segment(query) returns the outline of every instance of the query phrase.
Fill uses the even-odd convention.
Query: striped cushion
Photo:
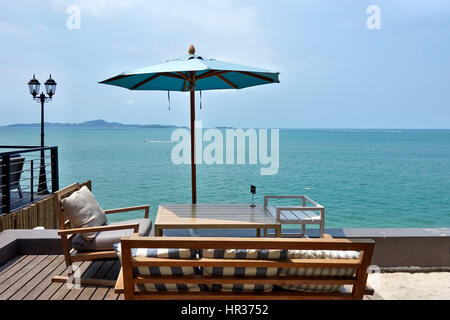
[[[151,257],[158,258],[181,259],[198,259],[198,254],[197,250],[185,249],[173,249],[150,248],[138,248],[136,249],[132,249],[131,252],[133,257]],[[143,266],[139,267],[133,267],[133,276],[142,275],[166,276],[177,275],[179,276],[184,275],[190,275],[201,274],[199,267],[150,267]],[[177,292],[188,291],[192,292],[199,291],[203,291],[207,288],[203,285],[191,284],[140,284],[135,286],[136,289],[143,291],[148,291],[152,292],[161,291],[166,291]],[[114,247],[121,261],[121,247],[119,243],[114,245]]]
[[[276,260],[285,259],[287,256],[287,250],[268,250],[262,249],[258,250],[252,249],[204,249],[200,251],[203,258],[226,259],[243,259],[266,260]],[[202,274],[206,276],[276,276],[278,273],[278,268],[251,268],[229,267],[204,267],[202,270]],[[240,285],[234,284],[216,284],[214,285],[207,285],[209,289],[214,291],[231,292],[268,292],[273,289],[273,285],[253,284]]]
[[[288,258],[293,259],[359,259],[360,254],[356,251],[319,250],[288,250]],[[353,276],[357,270],[353,268],[280,268],[279,273],[280,276],[324,276],[322,277],[331,276]],[[280,285],[281,288],[289,290],[313,292],[332,292],[339,291],[342,285],[322,285],[300,284],[292,284],[288,285]]]

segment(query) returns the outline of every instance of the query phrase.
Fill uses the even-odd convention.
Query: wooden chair
[[[306,232],[306,224],[315,224],[319,226],[320,237],[323,237],[325,231],[324,227],[325,221],[325,208],[306,196],[301,195],[295,196],[269,196],[264,196],[264,209],[277,220],[280,224],[301,225],[303,231],[299,234],[290,234],[293,236],[307,237]],[[269,199],[298,199],[302,201],[302,206],[269,206]]]
[[[64,210],[61,204],[61,200],[69,196],[74,192],[78,190],[83,186],[87,186],[92,191],[92,185],[91,180],[81,184],[75,183],[54,193],[54,201],[55,207],[58,212],[59,229],[58,233],[61,237],[62,248],[67,268],[67,276],[56,276],[52,278],[52,282],[67,282],[69,278],[73,278],[73,271],[71,267],[74,262],[78,262],[98,260],[116,259],[117,255],[113,248],[107,250],[77,251],[72,246],[72,240],[77,234],[89,232],[99,232],[121,230],[127,230],[132,229],[135,234],[139,229],[139,223],[127,223],[127,221],[117,225],[107,225],[95,227],[79,228],[71,228],[70,222],[64,215]],[[149,215],[149,205],[137,206],[117,209],[105,210],[105,214],[111,214],[141,210],[145,210],[145,218],[148,219]],[[95,285],[114,286],[116,280],[92,279],[94,278],[85,279],[81,278],[80,284],[91,285]]]
[[[332,239],[328,234],[319,239],[253,238],[172,237],[140,237],[134,234],[130,237],[121,239],[122,267],[115,288],[115,293],[123,293],[126,300],[278,300],[327,299],[362,300],[364,295],[374,295],[373,289],[366,287],[368,274],[367,270],[370,264],[374,247],[374,241],[369,239]],[[196,259],[179,259],[140,257],[132,257],[131,248],[178,248],[201,249],[271,249],[294,250],[348,250],[360,252],[359,259],[350,258],[346,259],[297,259],[275,260],[219,259],[204,258]],[[189,275],[176,276],[136,275],[133,271],[133,267],[181,267],[280,268],[351,268],[357,270],[353,276],[224,276]],[[211,291],[189,292],[158,292],[144,291],[135,284],[204,284],[208,285],[217,284],[268,284],[273,285],[306,284],[350,286],[352,290],[346,290],[334,292],[306,292],[282,290],[267,292],[225,292]]]

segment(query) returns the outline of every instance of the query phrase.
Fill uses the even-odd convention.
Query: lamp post
[[[40,87],[40,82],[36,79],[34,74],[32,79],[28,83],[30,93],[33,97],[36,102],[41,103],[41,140],[40,163],[38,191],[39,194],[48,194],[46,179],[45,163],[44,144],[44,104],[50,101],[55,93],[56,89],[56,82],[52,79],[50,74],[49,78],[44,84],[48,97],[42,91],[40,95],[38,94]]]

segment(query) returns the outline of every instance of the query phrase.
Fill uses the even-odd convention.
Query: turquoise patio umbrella
[[[187,56],[155,65],[129,71],[100,82],[100,83],[122,87],[132,90],[149,90],[190,92],[191,144],[191,170],[192,192],[192,203],[197,203],[196,188],[195,140],[195,91],[230,89],[238,89],[272,83],[279,83],[279,73],[258,68],[245,66],[206,58],[195,54],[195,49],[192,44],[189,48]]]

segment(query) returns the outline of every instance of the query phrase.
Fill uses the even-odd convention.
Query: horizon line
[[[322,127],[323,128],[317,127],[236,127],[228,125],[220,125],[216,126],[204,127],[204,129],[217,128],[244,129],[274,129],[297,130],[450,130],[450,128],[402,128],[398,127],[378,128],[356,128]],[[106,124],[116,124],[126,126],[157,126],[168,127],[189,128],[189,125],[161,124],[145,124],[127,123],[123,123],[116,121],[108,121],[101,119],[96,119],[94,120],[90,120],[79,122],[44,122],[44,125],[53,125],[57,124],[66,125],[75,125],[73,126],[84,124],[90,122],[102,122]],[[36,122],[31,123],[16,123],[0,125],[0,128],[16,128],[22,126],[40,126],[40,123]],[[142,128],[145,129],[158,129],[156,128]],[[94,127],[83,127],[85,128],[96,128]],[[109,129],[105,128],[97,127],[103,129]]]

